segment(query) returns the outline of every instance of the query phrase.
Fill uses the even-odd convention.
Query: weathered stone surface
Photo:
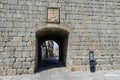
[[[23,72],[25,74],[29,74],[29,69],[24,69]]]
[[[0,8],[3,8],[3,4],[0,4]]]
[[[25,58],[25,57],[29,58],[31,53],[29,51],[25,51],[22,53],[22,57]]]
[[[6,70],[2,69],[0,69],[0,75],[5,76],[6,74]]]
[[[4,27],[9,27],[7,28],[12,27],[13,27],[13,22],[5,22],[4,25]]]
[[[15,58],[10,58],[9,59],[5,59],[4,58],[3,63],[11,63],[15,62]]]
[[[19,58],[21,58],[21,52],[17,52],[17,50],[14,55],[14,57]]]
[[[3,59],[0,59],[0,63],[4,62],[3,61]]]
[[[23,69],[17,69],[17,74],[19,75],[23,74]]]
[[[11,63],[4,63],[3,65],[4,69],[12,69],[13,68],[13,64]]]
[[[16,62],[25,62],[25,58],[18,58],[17,57]]]
[[[31,62],[35,60],[32,58],[27,58],[26,60],[27,62]]]
[[[34,69],[32,68],[29,69],[29,74],[33,74],[34,73]]]
[[[35,61],[31,62],[31,68],[34,68],[35,66]]]
[[[16,69],[8,69],[7,71],[7,75],[16,75]]]
[[[4,51],[3,50],[3,47],[0,47],[0,52]]]
[[[21,68],[22,64],[21,62],[15,62],[14,65],[15,70],[16,68],[19,69]]]
[[[14,27],[22,27],[22,23],[20,22],[14,22]]]
[[[0,62],[0,70],[1,70],[5,69],[3,68],[3,64],[4,63]]]
[[[14,37],[12,41],[16,41],[17,42],[22,41],[22,37]]]
[[[29,69],[30,67],[30,62],[23,62],[22,68],[25,69]]]

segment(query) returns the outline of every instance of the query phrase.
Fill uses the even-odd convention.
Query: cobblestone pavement
[[[43,71],[35,74],[29,75],[24,75],[10,76],[0,76],[0,80],[120,80],[120,70],[116,71],[118,70],[114,71],[116,70],[112,71],[101,71],[93,73],[87,72],[71,72],[66,69],[62,67],[60,68],[55,68]]]

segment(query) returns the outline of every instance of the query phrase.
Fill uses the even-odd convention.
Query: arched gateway
[[[47,28],[43,28],[37,31],[36,34],[36,50],[35,65],[35,71],[36,73],[41,65],[42,61],[42,55],[41,46],[44,41],[49,40],[53,40],[58,43],[59,47],[59,62],[63,64],[65,66],[66,66],[66,62],[67,50],[68,41],[69,31],[66,30],[61,28],[53,27],[45,27]]]

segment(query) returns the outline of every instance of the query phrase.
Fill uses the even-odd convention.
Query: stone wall
[[[35,44],[36,40],[35,32],[40,29],[36,26],[42,26],[38,24],[49,24],[47,23],[46,22],[47,13],[46,11],[47,7],[55,7],[60,8],[60,23],[58,24],[51,24],[54,25],[62,25],[69,26],[70,30],[68,45],[67,56],[66,62],[67,61],[66,65],[70,70],[75,71],[89,71],[89,50],[93,50],[95,54],[96,62],[97,60],[96,70],[109,70],[120,69],[120,37],[120,5],[120,1],[118,0],[0,0],[0,75],[15,75],[26,74],[30,74],[34,72],[35,62]]]

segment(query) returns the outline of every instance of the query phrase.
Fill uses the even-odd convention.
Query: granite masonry
[[[56,41],[59,45],[60,55],[60,60],[69,70],[74,71],[90,71],[89,60],[89,51],[94,51],[94,57],[97,63],[96,66],[96,71],[103,70],[120,70],[120,0],[0,0],[0,75],[4,76],[5,75],[12,75],[31,74],[35,73],[39,67],[39,66],[41,62],[41,51],[40,46],[44,41],[48,40],[52,40]],[[51,13],[48,13],[50,8],[54,8],[53,13],[55,10],[55,14]]]

